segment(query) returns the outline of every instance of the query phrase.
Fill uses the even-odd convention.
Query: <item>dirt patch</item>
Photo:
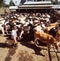
[[[11,61],[12,57],[16,52],[16,49],[18,48],[10,48],[7,55],[5,59],[5,61]]]
[[[27,51],[23,52],[23,51],[19,53],[19,61],[33,61],[33,56],[27,53]]]

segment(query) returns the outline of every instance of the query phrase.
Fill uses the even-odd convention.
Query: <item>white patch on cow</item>
[[[43,32],[42,28],[39,24],[39,26],[37,26],[34,28],[36,31]]]
[[[26,26],[30,23],[28,22],[27,22],[23,25]]]
[[[41,24],[44,29],[46,29],[46,27],[44,23],[42,21]]]
[[[4,24],[0,24],[0,31],[1,29],[3,36],[4,34],[4,27],[1,26]]]
[[[31,19],[30,23],[33,24],[33,21]]]
[[[1,29],[3,36],[4,34],[4,27],[1,25],[4,25],[5,21],[3,18],[0,22],[0,31]]]
[[[60,42],[58,42],[57,45],[60,45]]]

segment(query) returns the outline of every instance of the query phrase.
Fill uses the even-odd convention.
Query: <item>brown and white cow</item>
[[[60,42],[59,42],[51,35],[44,32],[34,31],[34,35],[35,39],[34,41],[36,44],[37,40],[38,39],[44,43],[47,43],[47,47],[49,44],[53,44],[56,48],[57,50],[58,48],[59,43],[60,45]]]

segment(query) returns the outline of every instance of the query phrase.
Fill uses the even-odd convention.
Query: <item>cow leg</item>
[[[37,42],[38,38],[35,38],[34,43],[37,47],[38,42],[38,40]]]
[[[59,46],[58,42],[55,38],[51,38],[52,43],[55,47],[57,51],[58,49],[58,44]]]
[[[19,38],[21,39],[24,32],[25,31],[21,31]]]
[[[59,43],[55,43],[54,41],[54,45],[57,50],[58,50],[58,47]]]
[[[5,27],[5,31],[7,35],[8,33],[9,28],[10,30],[10,25],[6,25]]]
[[[2,32],[3,36],[5,33],[4,32],[4,28],[2,26]]]
[[[6,32],[7,35],[8,33],[7,28],[5,28]]]

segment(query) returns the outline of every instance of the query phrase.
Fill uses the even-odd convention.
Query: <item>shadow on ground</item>
[[[32,43],[29,42],[32,40],[30,40],[26,37],[22,39],[21,38],[20,43],[25,46],[34,50],[36,55],[37,55],[46,56],[44,55],[40,52],[43,48],[38,47]],[[46,46],[47,45],[43,43],[41,42],[42,43],[38,42],[41,44],[38,45],[42,46]],[[28,40],[29,40],[29,41],[28,42]]]
[[[5,61],[11,61],[12,57],[10,56],[12,56],[16,53],[16,49],[18,48],[10,48],[8,52],[8,54],[5,59]]]
[[[9,47],[11,46],[6,43],[0,43],[0,48],[11,48]]]

